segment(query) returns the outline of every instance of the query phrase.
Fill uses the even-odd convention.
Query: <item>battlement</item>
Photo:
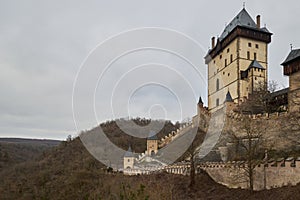
[[[279,187],[290,184],[291,185],[297,185],[300,181],[300,158],[293,158],[291,157],[286,159],[271,159],[267,161],[258,161],[256,166],[254,170],[254,189],[257,190],[268,189],[276,187]],[[206,171],[215,181],[219,183],[227,186],[231,188],[248,188],[247,181],[247,176],[245,176],[246,162],[242,161],[233,161],[229,162],[209,162],[201,163],[196,166],[196,173],[201,173],[202,170]],[[170,166],[166,166],[164,169],[166,172],[175,174],[188,175],[190,171],[190,164],[185,162],[181,162]]]
[[[194,125],[193,121],[192,121],[185,123],[185,124],[175,131],[173,131],[166,136],[162,138],[161,139],[159,142],[159,148],[161,148],[165,146],[171,142],[185,133],[193,127]]]
[[[227,116],[232,119],[241,119],[246,116],[247,116],[252,119],[278,119],[278,117],[283,116],[287,116],[288,114],[288,112],[278,112],[272,113],[256,114],[250,115],[237,113],[237,112],[232,111],[227,113]]]

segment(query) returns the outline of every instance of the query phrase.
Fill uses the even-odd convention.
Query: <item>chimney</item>
[[[212,37],[211,42],[212,50],[215,46],[215,37]]]
[[[256,20],[257,28],[260,29],[261,25],[261,16],[259,15],[257,15]]]

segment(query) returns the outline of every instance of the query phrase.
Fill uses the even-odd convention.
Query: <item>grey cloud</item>
[[[1,94],[0,103],[0,137],[17,137],[64,138],[70,133],[75,134],[76,130],[73,123],[71,102],[73,82],[79,67],[90,51],[98,44],[113,35],[126,30],[139,27],[159,27],[173,29],[187,34],[204,46],[203,52],[198,55],[192,55],[193,50],[189,50],[194,59],[199,59],[199,69],[205,74],[206,67],[203,58],[210,44],[210,37],[219,35],[224,27],[242,7],[242,1],[200,1],[196,0],[187,2],[179,1],[136,1],[0,1],[0,90]],[[254,19],[257,13],[262,15],[262,24],[266,23],[268,28],[275,34],[269,49],[269,79],[276,80],[281,85],[288,86],[287,78],[283,76],[280,64],[288,53],[290,43],[293,43],[294,47],[300,47],[300,33],[298,12],[299,8],[299,2],[295,0],[285,2],[263,1],[256,0],[247,2],[246,8]],[[118,69],[146,62],[155,61],[168,64],[179,70],[188,78],[198,94],[206,99],[206,88],[185,62],[171,55],[159,53],[147,54],[140,54],[136,53],[129,56],[114,65],[114,69],[107,80],[119,78],[123,71]],[[163,93],[162,91],[148,90],[135,96],[136,100],[150,104],[149,98],[153,98]],[[196,112],[196,99],[183,98],[188,105],[185,116],[193,116]],[[170,96],[162,95],[158,100],[163,104],[176,104]],[[144,113],[147,109],[140,102],[135,108],[135,113]],[[170,77],[170,83],[175,88],[181,88],[181,82]],[[174,120],[178,119],[175,110],[167,116]],[[103,113],[103,121],[110,116]],[[97,104],[101,110],[101,99]]]

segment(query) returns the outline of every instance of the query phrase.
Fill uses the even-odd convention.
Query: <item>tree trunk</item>
[[[252,192],[254,187],[253,184],[253,171],[252,166],[250,166],[249,171],[249,177],[250,189]]]
[[[194,155],[191,156],[190,167],[190,182],[189,187],[192,188],[194,187],[195,183],[195,174],[196,176],[195,172],[195,168]]]

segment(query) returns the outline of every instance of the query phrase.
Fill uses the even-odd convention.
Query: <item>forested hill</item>
[[[55,146],[45,151],[37,158],[25,161],[0,170],[0,199],[66,199],[167,199],[263,199],[296,199],[300,194],[299,185],[295,187],[286,187],[265,191],[249,193],[249,191],[238,189],[230,189],[216,183],[205,173],[199,174],[196,179],[196,190],[191,190],[188,188],[189,180],[188,176],[175,175],[163,173],[159,174],[135,176],[125,176],[120,173],[109,173],[106,167],[90,155],[81,142],[79,137],[70,140],[60,142],[58,146]],[[132,137],[125,134],[118,127],[115,121],[110,121],[100,125],[113,143],[118,144],[123,148],[127,149],[129,140],[134,145],[133,150],[142,152],[146,146],[142,139]],[[179,126],[167,121],[159,137],[166,134]],[[14,145],[21,145],[20,148],[25,152],[23,144],[11,143]],[[100,126],[85,132],[90,132],[98,130]],[[137,123],[148,122],[139,118]],[[21,152],[14,147],[10,150]],[[1,144],[11,145],[8,142],[4,143],[0,143]]]

